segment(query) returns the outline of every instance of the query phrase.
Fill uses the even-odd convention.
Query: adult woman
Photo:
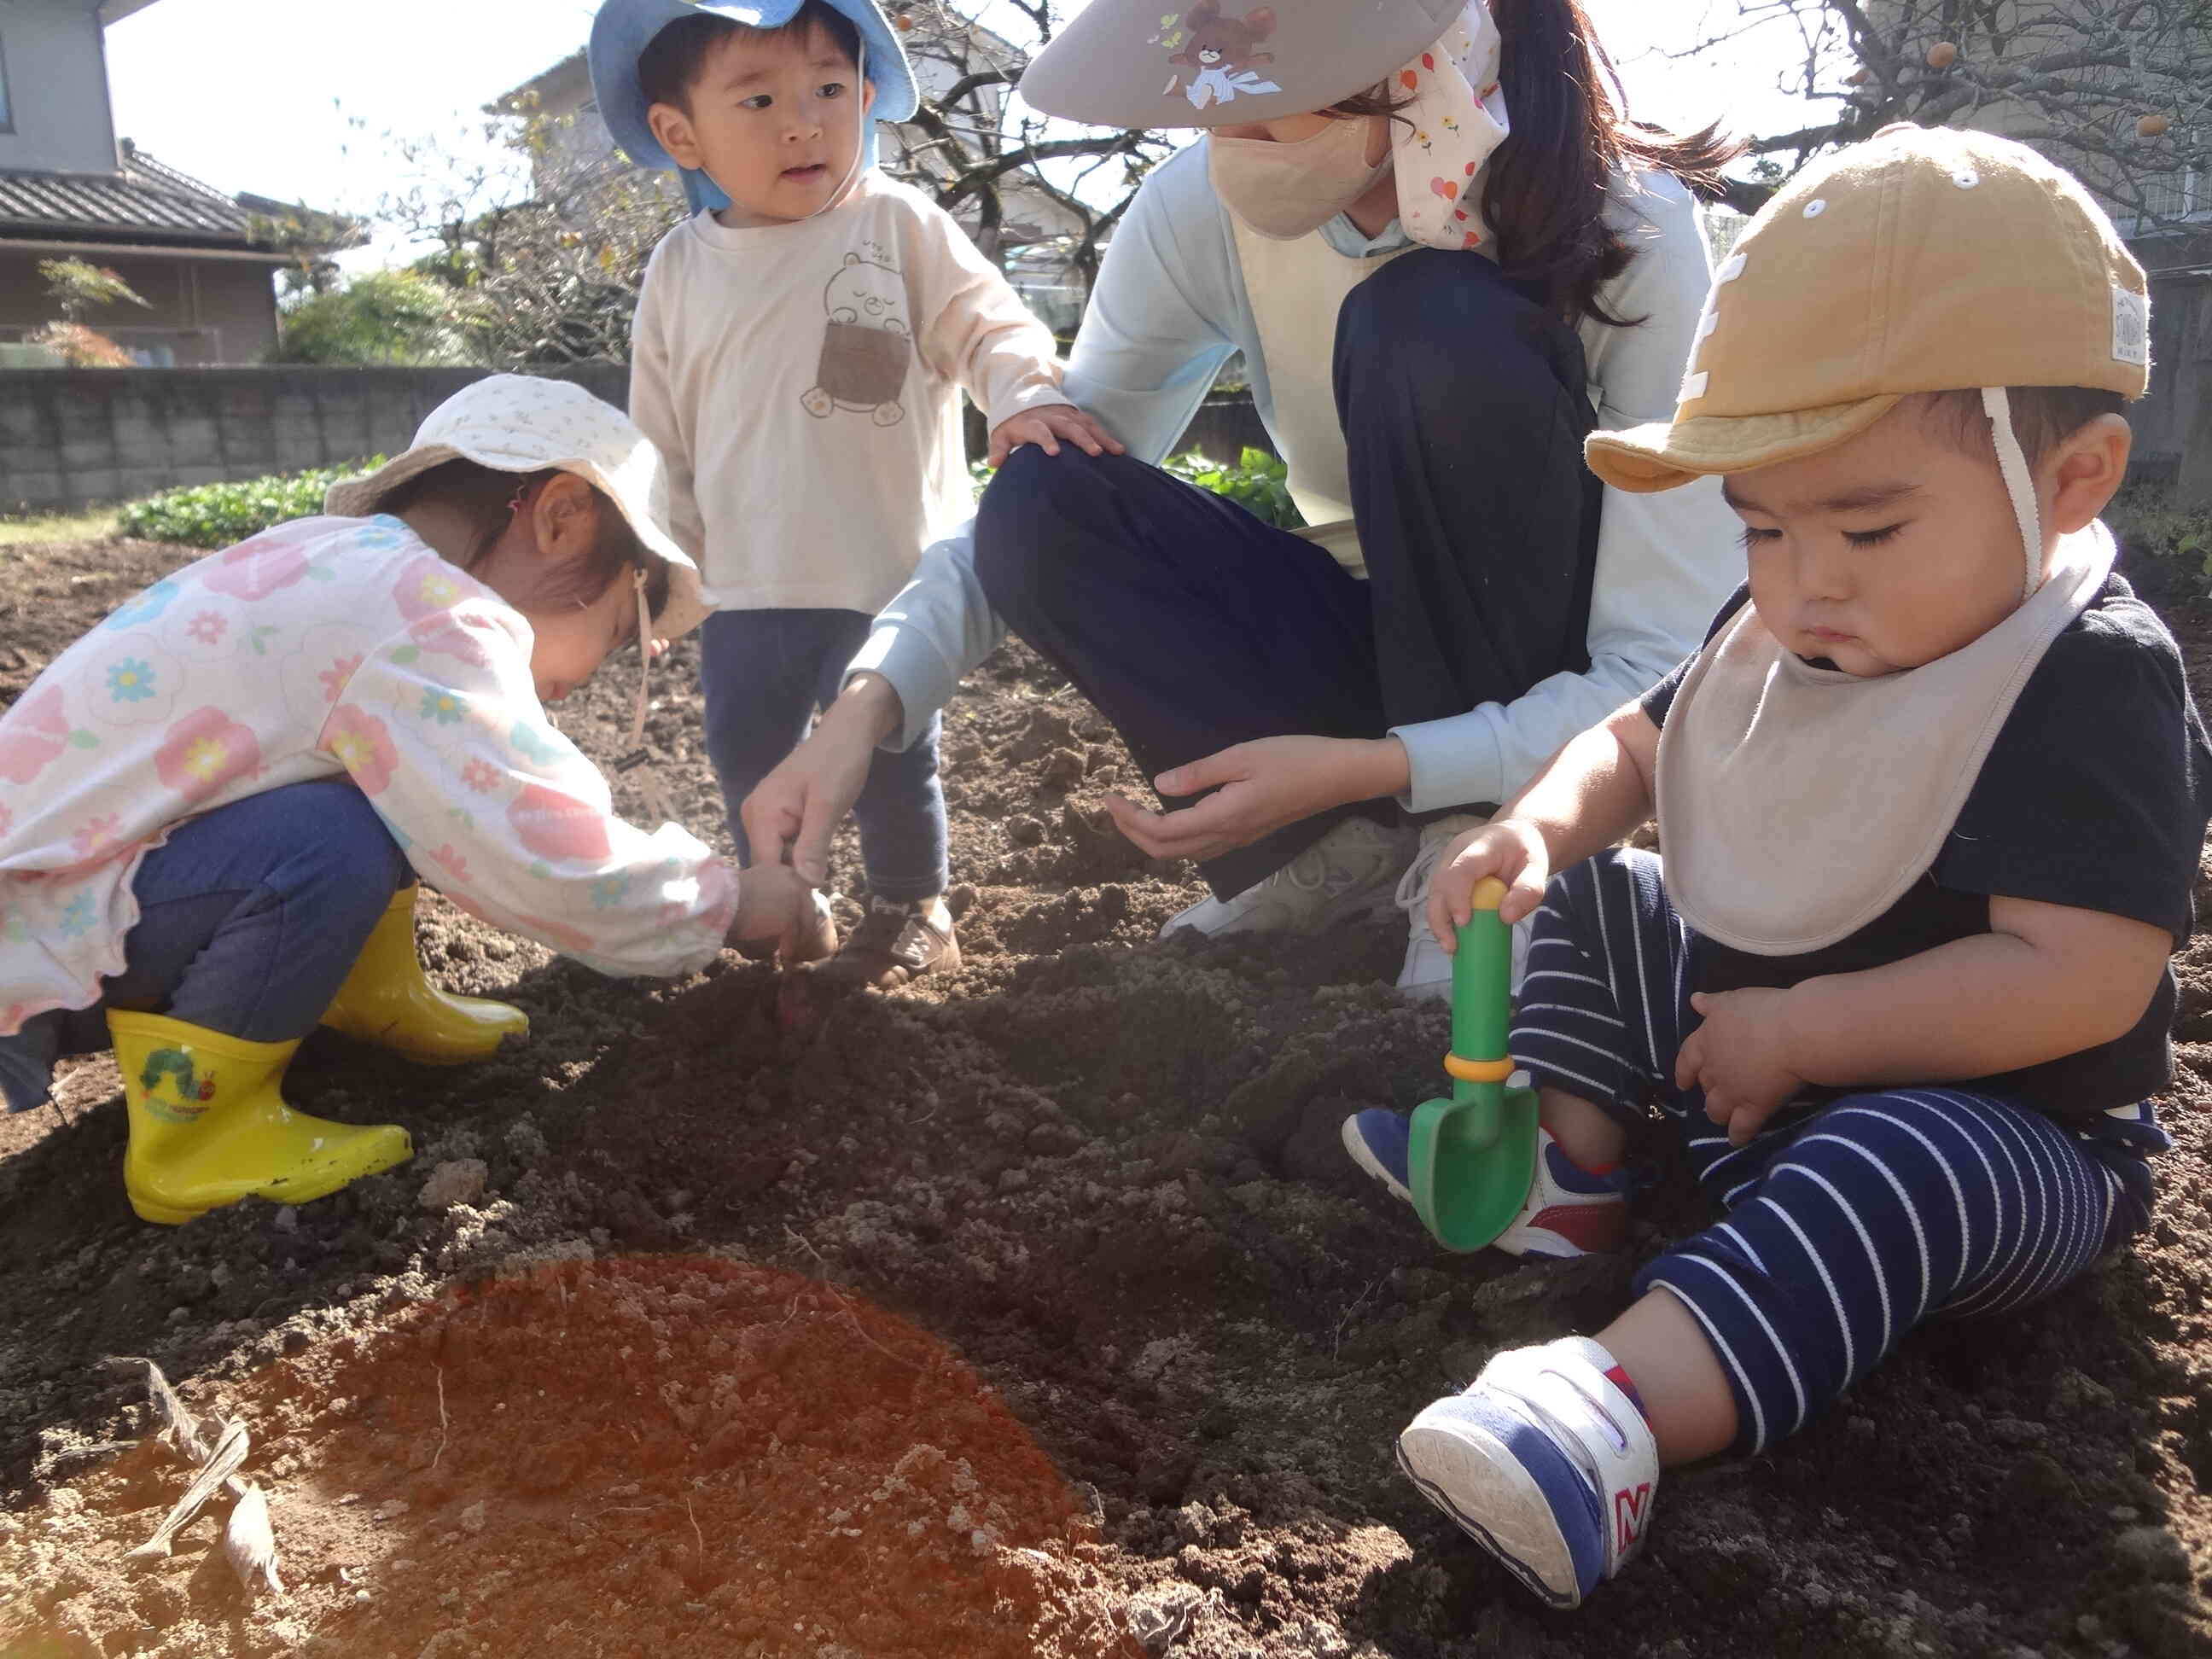
[[[1149,177],[1115,236],[1067,368],[1067,392],[1116,432],[1128,457],[1017,453],[986,497],[972,536],[939,544],[879,624],[812,740],[747,804],[751,834],[795,839],[801,874],[812,873],[873,742],[904,742],[1006,623],[1063,667],[1121,730],[1171,808],[1114,807],[1123,832],[1152,854],[1197,858],[1215,895],[1171,922],[1206,930],[1316,927],[1398,899],[1413,921],[1402,988],[1437,994],[1449,977],[1419,913],[1435,853],[1474,810],[1506,798],[1571,733],[1647,687],[1692,648],[1739,567],[1731,518],[1710,487],[1651,499],[1603,491],[1579,459],[1586,431],[1662,417],[1671,410],[1710,274],[1689,190],[1729,158],[1710,134],[1677,142],[1624,125],[1605,91],[1607,67],[1577,0],[1385,0],[1373,7],[1294,0],[1231,18],[1204,0],[1164,27],[1149,0],[1095,0],[1027,71],[1023,93],[1037,107],[1085,119],[1212,129]],[[1313,532],[1279,533],[1156,471],[1222,364],[1237,350]]]

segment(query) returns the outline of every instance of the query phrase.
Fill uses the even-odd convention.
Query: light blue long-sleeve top
[[[1409,809],[1422,811],[1509,799],[1563,743],[1651,686],[1697,647],[1713,615],[1743,576],[1739,526],[1711,480],[1664,494],[1639,496],[1606,488],[1589,617],[1587,671],[1552,676],[1509,703],[1487,702],[1457,716],[1394,728],[1410,757]],[[1245,286],[1232,226],[1211,184],[1204,139],[1163,163],[1145,182],[1110,245],[1065,372],[1067,399],[1100,418],[1136,458],[1156,465],[1170,452],[1232,353],[1243,352],[1258,415],[1275,432],[1267,353]],[[1608,314],[1642,322],[1623,328],[1585,319],[1579,326],[1599,428],[1611,429],[1670,419],[1711,278],[1693,198],[1668,174],[1639,174],[1617,181],[1607,216],[1636,254],[1601,296]],[[849,672],[881,673],[900,694],[905,724],[885,746],[910,744],[965,674],[1006,635],[975,576],[971,526],[928,549],[912,580],[884,611]],[[1370,240],[1341,216],[1316,233],[1345,258],[1380,258],[1409,245],[1396,223]]]

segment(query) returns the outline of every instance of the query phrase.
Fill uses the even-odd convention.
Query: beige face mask
[[[1212,136],[1209,141],[1211,177],[1217,193],[1228,210],[1255,234],[1268,240],[1293,240],[1310,234],[1358,201],[1392,166],[1388,150],[1382,162],[1370,164],[1366,158],[1370,124],[1364,118],[1334,119],[1314,137],[1291,143]]]

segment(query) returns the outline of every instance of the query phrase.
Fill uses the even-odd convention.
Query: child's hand
[[[1092,417],[1072,404],[1048,404],[1030,409],[1003,422],[991,433],[987,462],[993,469],[1000,466],[1013,450],[1025,444],[1036,444],[1050,455],[1060,453],[1060,440],[1065,439],[1091,456],[1125,453],[1124,447]]]
[[[730,947],[767,940],[782,940],[793,933],[812,907],[811,890],[791,866],[779,863],[755,865],[738,872],[739,907],[726,937]]]
[[[1705,1022],[1683,1042],[1677,1056],[1675,1080],[1678,1088],[1703,1087],[1706,1097],[1706,1116],[1724,1128],[1732,1145],[1744,1146],[1777,1110],[1807,1085],[1787,1064],[1788,1027],[1782,1004],[1786,993],[1774,988],[1748,988],[1728,993],[1693,994],[1690,1001]]]
[[[1469,920],[1474,887],[1486,877],[1504,881],[1509,890],[1498,909],[1501,919],[1510,925],[1536,909],[1550,878],[1549,848],[1533,824],[1510,818],[1494,821],[1463,834],[1445,850],[1431,886],[1427,917],[1432,934],[1447,954],[1455,953],[1459,928]]]

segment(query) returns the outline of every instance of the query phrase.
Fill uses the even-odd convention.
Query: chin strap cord
[[[665,823],[672,819],[667,798],[653,766],[644,739],[653,659],[650,609],[647,595],[647,574],[641,568],[633,571],[633,586],[637,613],[641,672],[635,696],[628,750],[611,763],[613,771],[635,783],[650,814]]]
[[[2023,541],[2025,563],[2022,599],[2033,595],[2042,583],[2044,556],[2044,541],[2033,481],[2012,419],[2008,392],[1999,386],[1982,389],[1983,405],[1991,422],[1998,460]]]

